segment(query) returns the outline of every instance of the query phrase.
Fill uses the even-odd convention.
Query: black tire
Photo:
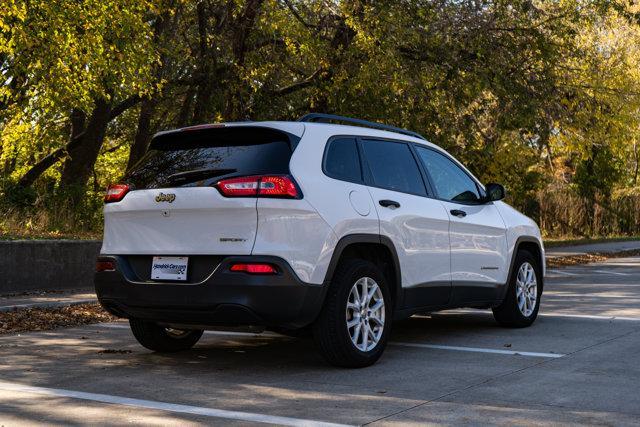
[[[174,332],[153,322],[136,319],[130,319],[129,322],[133,334],[140,344],[146,348],[157,352],[166,353],[177,352],[190,349],[196,344],[203,334],[203,330],[182,330]]]
[[[527,250],[518,251],[509,282],[507,292],[504,301],[497,307],[493,308],[494,318],[501,326],[515,328],[521,328],[530,326],[536,320],[540,305],[543,288],[543,283],[540,264],[537,258]],[[518,307],[517,292],[517,285],[516,283],[519,270],[524,263],[528,263],[533,267],[537,284],[536,301],[532,312],[529,316],[525,316]]]
[[[335,366],[353,368],[360,368],[372,365],[379,359],[385,349],[392,320],[392,303],[390,295],[388,282],[383,273],[376,265],[368,261],[356,259],[349,259],[340,263],[334,274],[328,290],[322,311],[313,326],[313,336],[320,353],[327,362]],[[376,281],[381,291],[384,302],[385,321],[380,338],[376,346],[368,351],[359,350],[352,341],[347,328],[347,315],[346,311],[347,303],[352,286],[362,277],[368,277]]]

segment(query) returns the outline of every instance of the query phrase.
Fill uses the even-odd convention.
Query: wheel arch
[[[539,263],[539,267],[542,273],[539,279],[540,284],[543,288],[544,276],[544,253],[539,239],[534,236],[519,236],[515,242],[513,251],[511,255],[510,267],[509,267],[506,286],[504,286],[506,295],[506,288],[507,288],[515,267],[515,262],[519,250],[527,250],[533,254],[537,259]],[[501,299],[505,298],[503,294]]]
[[[375,234],[351,234],[342,237],[338,242],[334,250],[327,272],[325,276],[324,285],[328,286],[340,261],[351,257],[369,260],[378,264],[383,263],[383,270],[388,279],[391,283],[391,290],[394,309],[400,308],[402,301],[401,272],[398,256],[392,241],[388,237]]]

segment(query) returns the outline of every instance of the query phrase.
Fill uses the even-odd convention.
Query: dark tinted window
[[[469,175],[451,160],[445,156],[433,150],[420,147],[416,147],[417,152],[430,176],[432,183],[439,198],[452,201],[471,202],[477,202],[480,198],[476,184]]]
[[[327,150],[325,165],[325,170],[328,175],[334,178],[349,181],[353,181],[358,182],[362,181],[361,167],[355,138],[339,138],[331,141]]]
[[[375,186],[398,191],[422,195],[426,195],[424,184],[417,165],[408,145],[401,143],[377,140],[363,140],[363,147],[366,158],[371,171],[373,181]]]
[[[221,129],[205,129],[194,131],[185,131],[161,135],[152,141],[150,149],[136,166],[125,176],[125,181],[139,189],[184,186],[197,186],[212,185],[222,177],[267,174],[288,174],[291,151],[287,135],[277,131],[261,128],[240,127]]]

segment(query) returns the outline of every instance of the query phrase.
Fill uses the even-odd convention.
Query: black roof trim
[[[370,121],[343,116],[320,113],[310,113],[298,119],[299,122],[314,122],[321,123],[340,122],[358,125],[369,128],[389,131],[415,137],[426,141],[426,138],[418,133],[401,128]]]

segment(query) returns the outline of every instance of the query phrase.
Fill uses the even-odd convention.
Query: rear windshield
[[[190,130],[158,135],[150,144],[150,149],[125,177],[124,181],[136,189],[196,186],[208,186],[225,177],[267,174],[288,174],[290,157],[292,153],[291,144],[288,134],[270,128],[242,127],[224,128]]]

